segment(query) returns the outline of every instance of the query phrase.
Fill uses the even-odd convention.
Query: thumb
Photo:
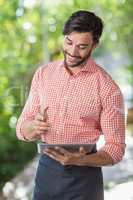
[[[87,153],[83,146],[82,145],[79,149],[79,153],[82,155],[85,155]]]

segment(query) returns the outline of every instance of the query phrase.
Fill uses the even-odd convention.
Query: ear
[[[93,50],[97,47],[99,43],[94,43],[92,47],[92,51]]]

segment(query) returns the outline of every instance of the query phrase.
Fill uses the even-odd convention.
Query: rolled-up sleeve
[[[16,133],[17,137],[21,140],[26,140],[24,136],[26,134],[22,131],[22,127],[24,123],[28,120],[30,120],[34,119],[35,115],[39,112],[40,108],[40,104],[39,91],[38,93],[39,87],[39,81],[40,67],[35,73],[33,77],[30,90],[29,95],[27,99],[26,103],[20,116],[18,119],[16,129]]]
[[[105,139],[105,146],[100,149],[104,151],[107,153],[112,157],[113,163],[113,164],[117,163],[122,160],[125,150],[125,113],[123,96],[119,88],[114,82],[109,82],[111,83],[106,83],[104,87],[102,89],[101,101],[102,103],[102,111],[100,117],[100,119],[101,129]]]

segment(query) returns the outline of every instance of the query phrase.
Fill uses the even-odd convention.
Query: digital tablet
[[[75,152],[80,150],[79,149],[80,147],[84,147],[84,148],[87,152],[91,152],[95,145],[96,144],[49,144],[41,142],[37,143],[37,150],[39,154],[43,154],[43,152],[46,148],[50,148],[55,149],[55,147],[61,147],[71,152]]]

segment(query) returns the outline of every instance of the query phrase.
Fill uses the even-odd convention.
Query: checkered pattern
[[[96,143],[100,135],[103,133],[106,141],[105,145],[102,149],[112,157],[115,163],[121,160],[124,153],[125,145],[125,124],[124,113],[123,98],[120,90],[116,83],[112,79],[108,73],[104,71],[104,69],[97,65],[92,58],[89,58],[87,62],[82,67],[80,72],[74,75],[71,74],[64,65],[63,61],[56,61],[41,67],[36,71],[32,81],[30,93],[21,115],[18,120],[17,127],[17,135],[19,139],[24,140],[24,134],[21,129],[22,126],[25,121],[33,119],[37,113],[44,110],[47,106],[49,107],[47,111],[48,115],[48,120],[51,125],[51,129],[42,135],[42,141],[55,144],[62,143]]]

